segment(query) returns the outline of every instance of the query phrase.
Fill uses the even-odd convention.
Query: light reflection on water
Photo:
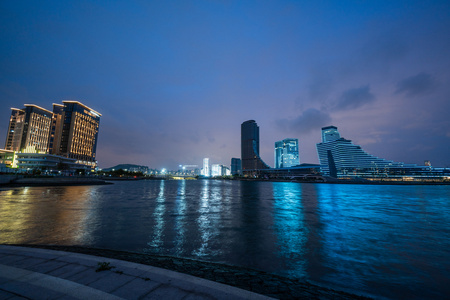
[[[450,289],[446,283],[450,277],[450,186],[387,186],[304,184],[294,183],[199,180],[195,181],[151,181],[121,182],[108,186],[17,188],[0,191],[0,243],[23,243],[79,245],[172,255],[239,265],[309,280],[343,289],[347,288],[393,298],[442,298],[450,293]]]

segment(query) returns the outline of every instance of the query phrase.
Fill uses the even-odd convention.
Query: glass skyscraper
[[[296,166],[300,164],[299,160],[298,139],[288,138],[281,141],[275,142],[275,152],[274,154],[275,168],[284,168],[289,167]]]
[[[241,150],[242,170],[243,172],[256,170],[267,169],[271,168],[261,159],[259,153],[259,128],[257,124],[254,120],[249,120],[241,123]]]
[[[240,175],[242,172],[242,163],[240,158],[232,158],[231,161],[231,175]]]

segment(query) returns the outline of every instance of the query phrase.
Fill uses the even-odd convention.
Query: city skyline
[[[260,157],[273,168],[273,144],[286,137],[300,139],[299,154],[302,162],[318,163],[315,145],[321,141],[321,127],[334,125],[369,153],[390,160],[422,165],[428,159],[435,166],[450,166],[450,124],[448,113],[450,106],[450,3],[444,1],[379,3],[341,2],[322,4],[315,3],[269,2],[182,2],[158,3],[137,1],[104,5],[86,2],[26,1],[1,1],[0,6],[0,105],[0,141],[5,141],[11,109],[28,102],[44,108],[49,103],[72,99],[102,111],[102,123],[98,138],[97,157],[101,169],[121,163],[131,163],[158,168],[176,169],[179,164],[201,164],[203,158],[208,157],[219,164],[229,165],[232,157],[240,157],[239,125],[246,120],[256,120],[260,129]]]

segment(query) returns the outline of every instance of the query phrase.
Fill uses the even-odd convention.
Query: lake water
[[[117,182],[113,185],[98,186],[44,187],[15,188],[0,190],[0,243],[14,243],[79,245],[184,257],[248,267],[305,280],[339,289],[383,297],[401,299],[450,298],[450,186],[393,186],[310,184],[275,182],[256,182],[209,180],[175,181],[139,181]]]

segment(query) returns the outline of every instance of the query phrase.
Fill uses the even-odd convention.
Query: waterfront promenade
[[[69,252],[42,249],[0,245],[0,299],[7,299],[256,299],[270,299],[272,298],[248,291],[188,275],[150,266],[114,259]]]
[[[166,257],[112,250],[65,246],[38,246],[20,247],[8,245],[0,245],[0,299],[200,299],[364,299],[368,298],[326,288],[250,269],[172,257]],[[53,249],[66,249],[71,251],[50,250]],[[87,255],[82,253],[90,253],[95,255]],[[193,276],[186,273],[200,275]],[[160,268],[154,266],[165,266]]]

